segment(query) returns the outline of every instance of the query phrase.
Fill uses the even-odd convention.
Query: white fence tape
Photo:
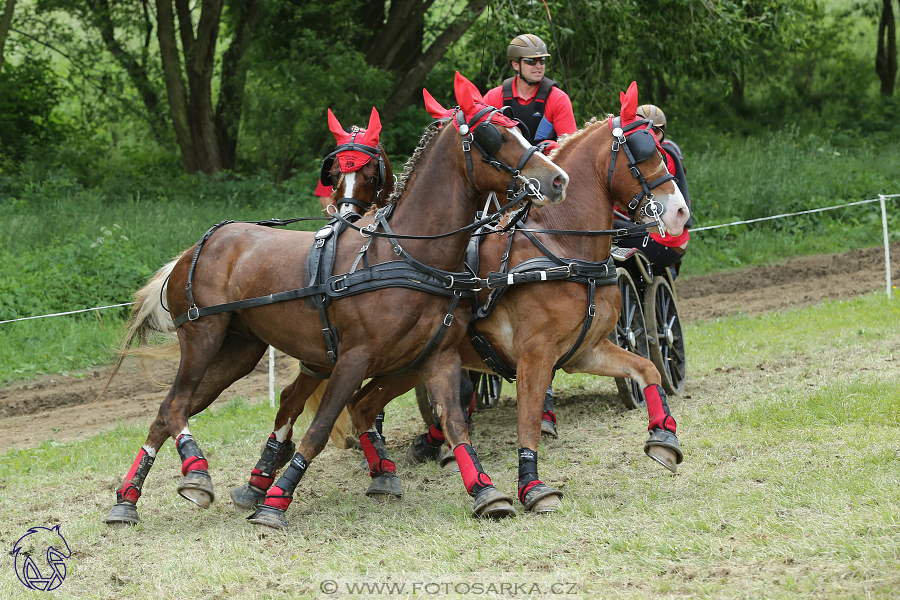
[[[878,202],[880,203],[882,219],[886,267],[886,290],[888,297],[892,297],[892,289],[887,216],[885,200],[900,197],[900,194],[881,195],[877,198],[864,200],[845,204],[765,217],[691,229],[692,233],[788,217],[815,213]],[[124,303],[28,317],[0,321],[0,325],[14,322],[69,315],[132,305],[133,302]],[[269,392],[270,406],[274,408],[275,404],[275,395],[274,372],[275,368],[274,353],[274,348],[269,346]]]

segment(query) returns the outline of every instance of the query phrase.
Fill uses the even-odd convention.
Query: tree
[[[7,0],[2,15],[0,18],[0,69],[1,71],[4,61],[4,52],[5,44],[12,21],[16,2],[16,0]]]
[[[882,0],[882,8],[878,28],[878,34],[875,64],[875,70],[881,84],[880,91],[883,96],[892,96],[898,68],[898,61],[896,39],[896,26],[892,4],[892,0]]]

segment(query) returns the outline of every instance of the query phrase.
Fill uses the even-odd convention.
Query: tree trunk
[[[16,0],[7,0],[5,6],[2,16],[0,16],[0,69],[1,71],[4,61],[4,52],[5,44],[11,24],[16,3]]]
[[[222,10],[223,0],[203,0],[197,33],[191,55],[186,54],[185,64],[190,92],[189,107],[195,145],[201,170],[208,174],[214,174],[220,171],[222,167],[215,124],[215,115],[213,107],[211,84],[214,66],[215,50]]]
[[[222,81],[216,111],[215,123],[220,149],[221,167],[228,170],[235,170],[237,142],[242,111],[247,69],[243,58],[250,46],[260,13],[261,0],[245,0],[232,16],[236,24],[234,39],[222,59]]]
[[[115,29],[110,14],[110,8],[108,0],[91,0],[88,5],[95,19],[95,23],[108,50],[127,73],[131,82],[139,92],[146,110],[150,126],[155,139],[158,143],[162,143],[168,128],[158,96],[145,68],[129,53],[115,37]]]
[[[898,66],[896,39],[896,28],[892,4],[892,0],[882,0],[882,12],[879,24],[875,65],[875,69],[881,83],[881,94],[885,96],[892,96],[895,83]]]
[[[188,117],[187,98],[175,33],[174,14],[172,0],[156,0],[157,14],[157,31],[160,47],[161,58],[169,102],[170,115],[172,119],[177,142],[179,146],[186,169],[190,173],[195,173],[201,169],[196,156],[191,128],[188,123]]]
[[[458,40],[474,23],[487,6],[487,0],[469,0],[466,8],[434,41],[419,57],[409,63],[408,67],[399,72],[395,72],[397,82],[386,104],[385,110],[380,112],[383,123],[389,123],[408,105],[414,93],[421,88],[427,76],[435,65],[446,52],[450,45]]]

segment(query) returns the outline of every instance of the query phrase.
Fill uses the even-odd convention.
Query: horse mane
[[[426,148],[436,135],[440,132],[441,128],[432,125],[425,128],[423,135],[418,144],[404,165],[403,171],[396,183],[393,191],[388,199],[389,204],[398,202],[405,191],[407,182],[414,172],[416,166],[423,155]],[[441,120],[442,125],[448,120]]]
[[[552,161],[558,152],[568,144],[573,142],[591,131],[599,125],[607,123],[608,120],[615,115],[607,114],[605,120],[599,120],[596,116],[587,121],[582,128],[571,134],[564,134],[558,138],[559,147],[553,150],[549,156]]]

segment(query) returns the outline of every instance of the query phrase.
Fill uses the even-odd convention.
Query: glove
[[[554,150],[559,147],[559,144],[555,141],[548,140],[540,143],[537,145],[540,150],[543,154],[548,155]]]

